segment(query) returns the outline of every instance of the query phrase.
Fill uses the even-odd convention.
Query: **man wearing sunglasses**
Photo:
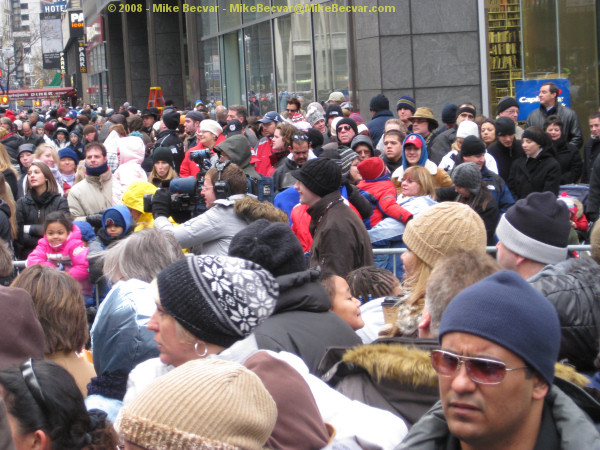
[[[560,327],[557,314],[553,306],[515,272],[500,271],[465,289],[450,302],[442,317],[439,336],[441,349],[431,351],[431,362],[439,377],[440,401],[415,424],[399,448],[440,449],[509,449],[600,448],[600,435],[590,420],[564,392],[554,385],[554,368],[560,344]]]
[[[353,139],[358,133],[357,123],[353,120],[348,118],[342,118],[336,125],[336,134],[337,140],[340,146],[350,147]]]
[[[277,193],[282,190],[294,185],[297,180],[291,175],[291,171],[301,168],[307,161],[311,153],[313,158],[315,157],[309,149],[309,136],[305,133],[301,131],[297,131],[291,138],[291,144],[289,147],[290,153],[286,158],[284,163],[275,170],[273,177],[274,191]]]

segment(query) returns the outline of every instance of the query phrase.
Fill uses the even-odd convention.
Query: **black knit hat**
[[[164,161],[173,166],[173,155],[170,147],[157,147],[153,150],[152,157],[153,163],[160,161]]]
[[[565,203],[557,200],[553,193],[547,191],[530,193],[525,199],[519,200],[502,216],[496,230],[499,241],[509,250],[534,261],[546,264],[554,264],[566,259],[567,253],[568,238],[570,233],[570,214]]]
[[[385,95],[381,94],[378,94],[373,97],[372,98],[370,102],[370,110],[377,112],[390,109],[389,108],[389,101]]]
[[[288,225],[280,222],[274,223],[264,219],[259,219],[244,228],[233,237],[228,250],[229,256],[245,259],[260,265],[276,277],[283,275],[302,271],[306,269],[306,262],[302,246]]]
[[[299,169],[292,171],[291,174],[300,181],[312,192],[318,196],[322,197],[337,190],[341,183],[341,167],[334,161],[330,159],[320,157],[315,159],[310,160]]]
[[[336,127],[336,133],[337,135],[337,131],[341,125],[347,124],[348,125],[354,130],[356,136],[357,134],[358,136],[358,129],[357,125],[355,121],[349,118],[342,118],[337,122]]]
[[[176,129],[180,122],[180,114],[172,108],[169,108],[164,110],[162,117],[163,122],[167,128],[172,130]]]
[[[323,134],[315,128],[312,128],[307,131],[307,135],[309,136],[309,143],[312,149],[314,149],[323,145],[324,141]]]
[[[157,285],[162,308],[194,336],[206,342],[227,348],[237,341],[248,335],[273,312],[279,293],[278,285],[271,274],[255,263],[237,258],[220,256],[196,256],[178,260],[158,274]]]
[[[502,98],[501,98],[498,104],[497,109],[497,114],[499,114],[508,109],[516,106],[518,109],[520,106],[518,102],[514,97],[507,96]]]
[[[446,103],[443,108],[442,110],[441,119],[442,117],[442,122],[446,124],[454,124],[456,121],[458,107],[456,104],[450,103]]]
[[[485,153],[486,149],[485,144],[481,139],[476,136],[471,135],[464,138],[461,148],[461,154],[464,156],[468,156],[479,155]]]
[[[514,121],[508,117],[504,116],[498,118],[495,123],[496,136],[501,136],[514,135],[516,131],[516,127]]]
[[[465,188],[474,195],[476,195],[481,191],[482,177],[481,172],[478,166],[472,162],[465,162],[455,167],[451,175],[454,185],[460,187]]]

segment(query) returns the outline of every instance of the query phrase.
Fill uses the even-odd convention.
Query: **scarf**
[[[86,174],[92,176],[99,176],[108,171],[109,170],[108,163],[109,162],[106,162],[101,165],[97,167],[89,167],[86,163],[85,166],[86,170]]]

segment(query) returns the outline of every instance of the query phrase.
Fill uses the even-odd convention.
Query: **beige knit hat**
[[[132,403],[122,408],[114,426],[122,438],[142,447],[150,449],[261,449],[271,434],[277,418],[276,404],[258,377],[251,371],[236,363],[226,361],[201,359],[188,362],[156,380],[136,397]]]
[[[484,223],[478,214],[467,205],[455,202],[442,202],[417,215],[407,225],[403,237],[403,241],[411,251],[429,266],[433,268],[438,259],[454,250],[462,249],[464,250],[485,253],[487,239]]]

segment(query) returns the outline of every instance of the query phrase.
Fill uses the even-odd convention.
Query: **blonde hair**
[[[38,145],[34,152],[34,158],[36,159],[40,159],[41,155],[47,150],[49,149],[55,162],[56,167],[58,167],[60,161],[59,158],[58,153],[55,147],[52,145],[45,143],[41,143],[43,144]]]
[[[178,176],[174,169],[169,164],[169,169],[165,177],[160,177],[156,170],[156,168],[154,164],[151,172],[148,178],[148,182],[155,185],[154,181],[157,180],[161,181],[166,180],[170,180],[177,177]]]
[[[12,166],[8,153],[5,146],[4,145],[0,143],[0,171],[4,171],[8,169],[10,169],[17,177],[17,173],[15,170]]]
[[[398,180],[400,184],[407,176],[419,184],[419,196],[428,195],[434,198],[435,196],[435,189],[433,181],[433,178],[430,173],[427,169],[421,166],[411,166],[406,169],[401,180]]]

